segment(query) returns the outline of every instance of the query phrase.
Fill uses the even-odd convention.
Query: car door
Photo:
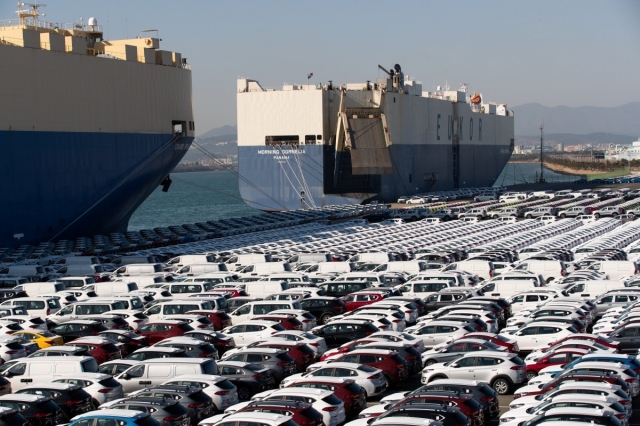
[[[619,342],[620,342],[619,351],[623,353],[636,353],[638,346],[640,342],[638,332],[640,328],[640,324],[633,324],[627,326],[615,333],[610,336],[610,338]]]
[[[486,382],[490,384],[492,380],[498,373],[498,365],[505,361],[501,358],[486,356],[482,356],[480,353],[476,358],[476,364],[474,369],[473,374],[472,380],[478,380]]]
[[[424,344],[425,348],[429,349],[436,345],[434,335],[436,327],[432,325],[426,325],[416,331],[415,335],[419,338],[421,338]]]
[[[447,362],[460,357],[466,350],[468,343],[453,343],[445,348],[437,355],[437,362]]]
[[[538,346],[537,340],[538,326],[528,326],[515,333],[514,336],[516,339],[520,350],[523,351],[531,350]]]
[[[447,373],[447,376],[452,379],[459,379],[472,380],[475,373],[476,357],[472,357],[468,357],[462,358],[454,362],[449,366],[453,368],[450,368]]]
[[[435,330],[434,339],[435,345],[448,342],[453,339],[453,335],[460,327],[445,325],[438,325]]]
[[[357,333],[358,332],[357,325],[351,324],[345,323],[347,324],[338,324],[337,330],[335,334],[334,341],[339,344],[345,343],[349,342],[358,338]]]
[[[227,333],[231,335],[233,338],[236,345],[237,346],[244,346],[248,343],[246,343],[244,338],[245,332],[245,325],[235,325],[237,326],[232,326],[228,331]]]

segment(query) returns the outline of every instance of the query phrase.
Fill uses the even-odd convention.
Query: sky
[[[263,87],[276,88],[286,83],[315,84],[332,80],[334,84],[362,82],[384,76],[377,65],[390,68],[398,62],[405,73],[422,82],[424,91],[431,91],[447,82],[453,89],[466,82],[470,91],[482,92],[486,100],[514,106],[535,102],[550,107],[561,105],[613,107],[640,100],[640,0],[530,0],[510,1],[422,0],[383,1],[373,0],[312,1],[298,0],[127,0],[46,0],[44,21],[73,23],[94,16],[104,28],[105,40],[150,36],[140,30],[158,29],[162,49],[180,52],[192,66],[194,112],[198,135],[219,126],[236,124],[236,79],[240,76],[258,80]],[[0,20],[15,17],[16,3],[10,0],[0,0]]]

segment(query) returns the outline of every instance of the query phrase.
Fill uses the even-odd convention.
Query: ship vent
[[[352,172],[354,175],[387,174],[392,174],[392,165],[384,129],[384,116],[368,114],[364,117],[361,115],[353,115],[347,112],[346,119],[348,126],[349,137],[352,165]]]

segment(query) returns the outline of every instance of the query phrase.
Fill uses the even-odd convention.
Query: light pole
[[[305,201],[305,192],[303,191],[301,191],[300,194],[301,207],[299,208],[304,209],[305,207],[304,208]]]

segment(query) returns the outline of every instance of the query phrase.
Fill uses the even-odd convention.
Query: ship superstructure
[[[3,186],[3,199],[0,211],[0,247],[127,230],[128,219],[135,210],[168,175],[190,147],[195,131],[192,106],[191,70],[180,53],[161,50],[159,38],[144,37],[122,40],[104,40],[102,28],[94,18],[70,24],[41,21],[37,5],[18,3],[18,18],[0,23],[0,180]]]
[[[480,94],[468,94],[466,84],[456,91],[446,87],[433,92],[422,92],[422,84],[403,74],[401,68],[397,65],[390,72],[381,67],[387,76],[372,82],[343,84],[287,85],[277,90],[263,88],[258,81],[240,78],[237,85],[239,186],[241,195],[249,205],[264,210],[280,210],[336,204],[357,204],[370,200],[393,202],[401,195],[409,195],[435,190],[490,186],[494,183],[510,157],[514,146],[514,115],[505,105],[485,102]]]

